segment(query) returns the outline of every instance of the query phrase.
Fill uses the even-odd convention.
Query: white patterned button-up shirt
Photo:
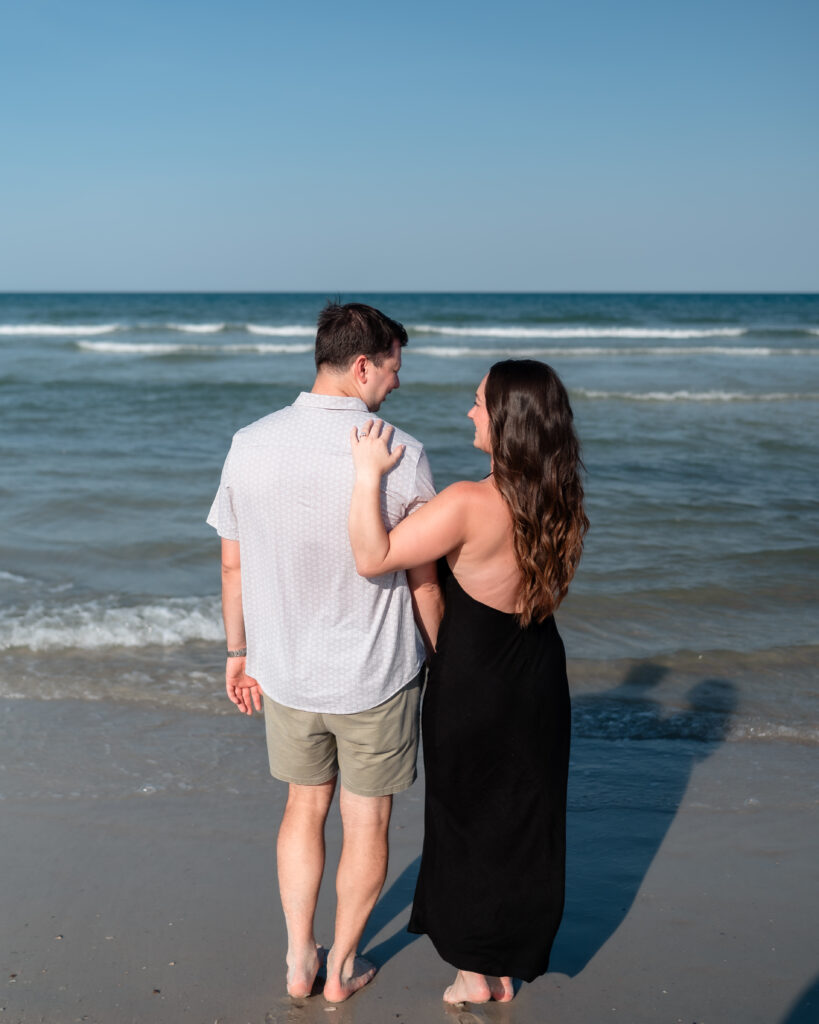
[[[378,706],[414,678],[424,662],[423,645],[414,623],[409,590],[403,570],[368,580],[357,575],[346,526],[355,474],[349,440],[350,430],[373,417],[361,399],[304,393],[292,404],[236,432],[223,469],[220,487],[207,520],[222,537],[239,541],[244,619],[248,650],[247,671],[273,700],[290,707],[319,713],[352,713]],[[397,429],[392,442],[407,446],[401,460],[382,480],[382,513],[388,530],[435,494],[428,460],[420,442]]]

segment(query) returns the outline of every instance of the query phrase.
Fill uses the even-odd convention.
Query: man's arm
[[[222,538],[222,612],[228,652],[246,648],[246,642],[242,603],[240,547],[238,541]],[[254,706],[258,712],[262,709],[262,693],[256,680],[246,674],[246,656],[226,658],[226,689],[229,698],[241,712],[252,715]]]
[[[411,594],[414,617],[424,642],[427,658],[431,658],[437,644],[438,629],[444,613],[444,599],[438,580],[436,562],[431,562],[407,571],[407,578]]]

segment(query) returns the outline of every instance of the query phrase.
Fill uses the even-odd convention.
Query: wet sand
[[[365,935],[363,949],[381,968],[373,984],[337,1008],[320,996],[292,1001],[284,994],[284,929],[276,890],[273,843],[286,789],[267,777],[262,721],[108,702],[0,700],[3,746],[0,758],[2,985],[0,1023],[27,1022],[287,1024],[378,1024],[434,1021],[587,1024],[614,1020],[634,1024],[805,1024],[819,1020],[816,951],[819,947],[819,875],[815,747],[777,742],[706,743],[682,740],[619,741],[583,739],[574,742],[570,798],[567,904],[549,975],[521,988],[513,1004],[446,1008],[439,998],[455,971],[439,961],[429,941],[404,931],[421,847],[422,784],[395,799],[389,879]],[[320,900],[317,937],[327,942],[333,917],[332,873]],[[329,829],[328,864],[337,858],[340,826],[334,809]]]

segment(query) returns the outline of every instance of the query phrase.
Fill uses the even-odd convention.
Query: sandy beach
[[[805,1024],[819,1020],[816,974],[819,933],[815,755],[812,747],[781,742],[710,743],[679,740],[613,741],[581,738],[574,743],[570,792],[567,904],[549,975],[521,988],[512,1004],[446,1008],[439,998],[453,971],[438,959],[430,943],[405,932],[421,840],[423,795],[420,782],[395,800],[389,877],[365,936],[363,949],[381,968],[373,984],[344,1004],[334,1008],[320,996],[290,1001],[284,990],[285,937],[275,884],[273,842],[286,788],[267,777],[262,721],[114,702],[8,700],[2,701],[2,924],[3,986],[0,1022],[39,1022],[276,1024],[327,1021],[367,1024],[445,1021],[683,1024]],[[331,935],[332,884],[321,892],[318,939]],[[338,856],[339,823],[334,812],[329,829],[328,864]]]

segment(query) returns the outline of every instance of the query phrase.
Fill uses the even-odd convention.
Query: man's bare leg
[[[314,935],[314,917],[325,860],[324,826],[336,785],[335,778],[326,783],[314,786],[290,784],[288,798],[278,835],[277,852],[279,887],[288,935],[287,968],[287,991],[293,997],[304,997],[310,994],[320,965],[319,954]]]
[[[356,954],[361,935],[385,880],[388,860],[388,830],[393,797],[363,797],[351,793],[342,786],[340,790],[340,807],[343,830],[343,843],[336,884],[337,904],[334,944],[328,956],[324,995],[330,1002],[341,1002],[370,981],[377,971],[375,966]]]

